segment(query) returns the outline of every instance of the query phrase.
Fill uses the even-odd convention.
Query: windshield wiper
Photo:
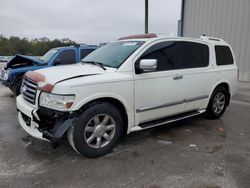
[[[100,67],[104,70],[106,70],[106,69],[103,64],[103,63],[92,61],[82,61],[80,62],[86,63],[93,64]]]

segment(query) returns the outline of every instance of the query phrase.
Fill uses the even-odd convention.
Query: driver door
[[[178,69],[178,65],[177,56],[178,46],[176,41],[168,41],[154,44],[147,50],[143,54],[136,62],[136,67],[138,67],[140,60],[145,59],[157,59],[157,69],[153,72],[141,72],[136,71],[135,78],[135,121],[136,125],[143,123],[148,122],[173,115],[181,113],[183,108],[183,102],[181,93],[180,80],[178,79],[178,75],[176,75],[176,69]]]

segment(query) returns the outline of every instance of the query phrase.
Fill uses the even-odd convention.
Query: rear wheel
[[[226,89],[223,87],[217,87],[214,91],[210,99],[208,106],[206,110],[205,116],[209,119],[217,119],[221,117],[224,113],[226,109],[227,105],[227,102],[229,97],[227,89]]]
[[[69,142],[73,148],[75,150],[79,153],[85,155],[89,157],[96,157],[104,155],[112,150],[117,144],[122,134],[123,128],[123,123],[122,118],[120,112],[116,107],[111,104],[107,103],[99,103],[90,107],[81,114],[77,120],[75,124],[68,132],[68,138]]]

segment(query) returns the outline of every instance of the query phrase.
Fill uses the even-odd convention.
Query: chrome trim
[[[162,105],[154,106],[147,107],[136,109],[136,113],[144,112],[147,111],[154,110],[167,107],[172,106],[173,106],[185,103],[191,102],[193,101],[205,99],[209,97],[208,95],[204,95],[202,96],[197,97],[181,100],[182,101],[178,101],[167,103]]]
[[[139,68],[145,72],[151,72],[156,71],[157,67],[157,60],[155,59],[142,59],[139,64]]]
[[[37,85],[36,85],[32,83],[27,79],[24,81],[27,81],[23,83],[27,86],[29,86],[35,89],[36,87],[37,89]]]
[[[157,106],[154,106],[142,108],[136,110],[136,113],[138,113],[146,111],[153,110],[161,108],[163,108],[176,105],[181,104],[184,102],[182,101],[175,101],[177,102],[172,102]]]
[[[205,95],[201,96],[192,98],[186,99],[183,100],[184,103],[193,102],[193,101],[205,99],[209,97],[208,95]]]
[[[25,77],[23,80],[21,88],[21,93],[24,99],[28,102],[32,104],[35,104],[37,91],[37,87],[38,87],[37,83]]]

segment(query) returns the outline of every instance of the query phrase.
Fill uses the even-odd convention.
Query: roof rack
[[[202,40],[210,41],[208,40],[213,41],[215,41],[220,42],[224,40],[222,39],[213,37],[209,37],[204,34],[200,37]]]
[[[148,33],[150,34],[144,34],[132,35],[124,37],[119,38],[118,40],[132,39],[147,38],[153,38],[157,37],[157,35],[153,33]]]

